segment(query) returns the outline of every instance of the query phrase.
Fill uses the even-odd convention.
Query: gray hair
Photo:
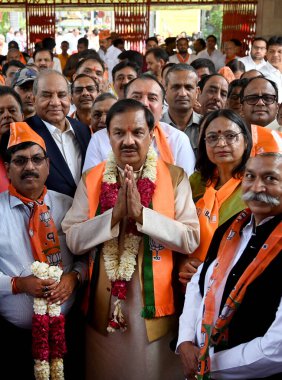
[[[193,72],[195,75],[198,82],[198,75],[196,70],[190,65],[189,65],[182,63],[178,63],[180,64],[175,64],[171,67],[168,70],[165,76],[165,85],[167,86],[169,81],[169,77],[168,79],[170,73],[175,72],[186,71]]]
[[[71,94],[70,84],[66,77],[63,74],[56,70],[50,69],[46,69],[42,71],[41,71],[35,79],[33,85],[33,95],[35,95],[36,96],[38,92],[38,87],[39,81],[43,78],[53,74],[55,74],[63,78],[66,82],[67,86],[67,90],[68,94]]]

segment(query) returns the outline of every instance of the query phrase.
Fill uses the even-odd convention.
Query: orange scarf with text
[[[282,228],[282,222],[279,223],[265,242],[260,249],[256,257],[245,270],[228,297],[219,317],[214,322],[215,314],[215,307],[217,291],[230,269],[237,251],[238,246],[241,238],[240,233],[242,228],[250,218],[250,209],[243,210],[225,233],[221,241],[218,252],[212,275],[209,281],[209,286],[205,298],[201,335],[203,340],[201,343],[197,380],[206,380],[211,379],[210,374],[210,366],[209,347],[228,340],[228,326],[234,314],[241,304],[248,287],[268,266],[282,250],[282,238],[281,234]]]
[[[158,253],[158,247],[150,247],[152,251],[144,252],[144,272],[143,276],[144,284],[144,306],[142,314],[144,318],[148,318],[159,317],[173,314],[175,310],[172,283],[173,257],[171,250],[164,248]],[[156,185],[152,199],[152,205],[154,210],[172,219],[175,217],[174,202],[174,194],[171,177],[168,167],[160,158],[157,162],[157,174]],[[86,174],[86,184],[89,206],[89,218],[94,218],[99,207],[102,180],[105,169],[105,162],[102,162]],[[89,278],[91,279],[93,268],[93,259],[89,263]]]
[[[196,204],[197,212],[200,224],[200,233],[201,239],[199,247],[193,252],[192,257],[195,257],[202,261],[204,261],[206,255],[211,241],[214,233],[218,226],[219,220],[219,212],[221,205],[225,202],[241,183],[241,180],[239,179],[232,178],[228,181],[218,190],[215,189],[216,184],[218,179],[216,178],[209,187],[206,187],[206,190],[202,198],[198,200]]]
[[[62,266],[62,260],[59,240],[56,227],[52,218],[48,207],[44,202],[44,198],[47,192],[47,188],[45,186],[41,196],[36,200],[29,199],[19,194],[12,184],[9,184],[9,194],[21,200],[24,204],[30,208],[31,212],[29,223],[29,233],[34,259],[41,262],[46,262],[50,265],[58,265]]]
[[[154,134],[156,141],[158,150],[160,154],[161,159],[166,162],[170,164],[174,164],[174,158],[171,151],[170,147],[168,143],[164,132],[161,127],[159,123],[157,123],[154,128]]]

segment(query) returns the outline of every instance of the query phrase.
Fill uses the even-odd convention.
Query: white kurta
[[[276,83],[276,84],[278,88],[278,102],[281,103],[282,101],[282,72],[276,68],[271,64],[269,62],[265,62],[267,63],[260,69],[260,71],[266,78],[271,80]]]
[[[216,71],[217,71],[222,67],[225,65],[225,60],[224,56],[220,51],[216,49],[210,54],[208,53],[207,49],[204,50],[198,53],[197,58],[202,58],[209,59],[214,63]]]
[[[250,55],[243,57],[241,57],[237,60],[240,61],[244,64],[245,67],[245,71],[248,71],[254,69],[260,71],[260,70],[266,63],[266,61],[264,59],[259,63],[258,64],[254,62],[254,61]]]
[[[123,333],[117,332],[104,337],[88,325],[86,337],[87,342],[86,351],[86,362],[87,380],[174,380],[183,379],[182,369],[179,359],[169,348],[169,343],[175,336],[175,330],[158,340],[152,342],[148,340],[145,322],[140,314],[143,302],[139,279],[139,271],[135,270],[133,277],[128,286],[128,295],[126,300],[123,304],[123,311],[128,323],[128,330]],[[198,244],[199,238],[199,225],[194,204],[192,200],[190,185],[186,174],[178,186],[175,193],[175,220],[170,219],[150,209],[143,208],[143,225],[137,224],[138,230],[148,235],[153,239],[170,249],[184,253],[189,253],[194,251]],[[120,235],[120,228],[118,224],[111,230],[112,209],[103,214],[88,220],[88,202],[85,184],[82,179],[78,187],[72,207],[66,216],[62,225],[67,237],[67,243],[73,253],[81,254],[101,243]]]

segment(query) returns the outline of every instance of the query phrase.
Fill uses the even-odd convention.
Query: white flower
[[[61,313],[61,308],[60,304],[54,304],[56,303],[48,305],[48,313],[50,317],[59,316]]]
[[[117,168],[115,158],[113,153],[112,150],[109,154],[106,164],[105,169],[105,171],[103,175],[103,182],[109,183],[112,184],[116,183],[117,172]]]
[[[63,270],[58,266],[50,266],[49,269],[49,278],[56,280],[56,282],[59,282],[62,274],[63,272]]]
[[[33,309],[34,309],[34,313],[37,314],[41,315],[45,315],[47,311],[47,300],[43,298],[34,298]]]
[[[49,362],[45,361],[35,360],[34,371],[35,379],[38,380],[49,380],[50,374],[50,369]]]
[[[143,170],[142,174],[142,178],[147,178],[151,180],[151,181],[155,183],[156,179],[157,171],[157,154],[154,149],[150,146],[148,151],[146,161]]]
[[[119,256],[118,243],[118,239],[116,238],[110,240],[105,242],[102,250],[104,259],[106,273],[111,281],[122,280],[130,281],[135,269],[136,263],[136,257],[138,253],[141,237],[131,234],[126,234],[124,241],[124,248],[123,253]]]
[[[48,271],[49,269],[49,264],[44,262],[35,261],[31,266],[31,270],[34,275],[38,278],[43,279],[48,279],[49,275]]]
[[[51,379],[54,380],[64,380],[64,370],[63,359],[52,359],[51,362]]]

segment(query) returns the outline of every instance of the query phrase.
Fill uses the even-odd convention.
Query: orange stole
[[[159,123],[157,123],[154,128],[154,134],[156,141],[159,153],[162,160],[170,164],[174,164],[174,158],[171,151],[170,147],[168,143],[164,132],[161,127]]]
[[[50,265],[58,265],[62,267],[62,259],[60,247],[60,242],[58,236],[57,229],[47,205],[44,202],[44,198],[47,192],[47,188],[45,186],[41,195],[36,201],[25,197],[18,193],[11,183],[9,186],[9,193],[19,199],[32,210],[29,220],[29,225],[28,227],[31,245],[34,259],[42,262],[46,262]]]
[[[155,303],[155,317],[160,317],[166,315],[170,315],[174,313],[174,302],[173,291],[171,283],[172,279],[173,257],[171,250],[165,249],[161,250],[161,255],[157,255],[156,251],[152,249],[152,259],[153,283]],[[156,187],[152,199],[153,209],[161,214],[173,219],[175,218],[174,201],[174,192],[170,173],[166,163],[159,159],[157,163],[157,174]],[[89,203],[89,218],[93,218],[95,216],[99,203],[103,175],[105,168],[105,162],[102,162],[86,174],[86,185]],[[89,268],[89,278],[91,278],[93,271],[93,261],[91,261]],[[159,260],[154,259],[158,256],[162,258]]]
[[[214,233],[218,226],[219,218],[219,210],[221,206],[229,197],[241,183],[240,179],[232,178],[222,186],[219,190],[215,190],[216,180],[208,187],[206,189],[205,193],[202,198],[197,201],[196,206],[200,224],[200,244],[198,248],[194,251],[191,257],[195,257],[202,261],[204,261],[211,241]]]
[[[180,63],[184,63],[188,62],[190,55],[188,52],[187,54],[184,59],[181,54],[177,53],[177,57]]]

